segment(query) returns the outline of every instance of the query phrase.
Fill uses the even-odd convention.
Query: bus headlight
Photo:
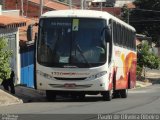
[[[44,77],[44,78],[51,79],[53,78],[51,75],[44,73],[38,70],[37,69],[37,74],[38,74]]]
[[[94,75],[92,75],[89,77],[87,78],[90,79],[94,79],[99,78],[103,76],[107,73],[107,71],[103,71]]]

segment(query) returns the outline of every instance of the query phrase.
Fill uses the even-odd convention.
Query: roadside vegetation
[[[10,59],[12,55],[11,49],[10,51],[8,48],[8,44],[7,39],[0,37],[0,84],[2,80],[6,78],[9,78],[11,72],[10,63]]]
[[[137,77],[140,79],[142,79],[142,75],[144,78],[145,79],[146,68],[155,69],[159,69],[160,67],[160,58],[152,52],[151,48],[148,44],[148,42],[142,42],[142,44],[138,45],[137,48]]]

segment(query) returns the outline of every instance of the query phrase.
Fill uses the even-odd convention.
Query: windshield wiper
[[[91,65],[87,60],[83,53],[83,52],[80,47],[76,40],[75,39],[73,40],[76,46],[77,49],[78,47],[78,52],[79,50],[80,54],[84,60],[88,65],[89,67],[93,67]]]

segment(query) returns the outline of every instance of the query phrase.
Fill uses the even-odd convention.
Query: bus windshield
[[[103,32],[104,28],[106,28],[106,21],[102,19],[77,18],[42,18],[40,21],[39,26],[39,30],[37,52],[37,59],[39,64],[49,67],[59,67],[63,68],[69,66],[82,68],[99,66],[105,64],[106,60],[106,42],[105,38],[106,38]]]

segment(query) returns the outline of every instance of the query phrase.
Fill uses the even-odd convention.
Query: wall
[[[125,3],[126,4],[131,3],[135,1],[136,0],[116,0],[115,5],[115,7],[123,7]]]
[[[152,49],[153,53],[160,57],[160,47],[153,47]]]
[[[20,15],[20,11],[18,10],[5,10],[7,11],[2,11],[2,15],[11,16],[15,16],[13,17],[18,16]]]
[[[24,6],[23,9],[24,12],[23,15],[29,17],[38,17],[40,12],[39,11],[39,5],[36,4],[31,2],[28,2],[28,0],[23,0],[24,4],[22,5]],[[16,9],[20,10],[20,14],[22,15],[21,4],[21,0],[5,0],[5,9],[7,10],[11,10]],[[54,9],[44,8],[43,12],[49,11]],[[17,1],[19,2],[16,2]]]

